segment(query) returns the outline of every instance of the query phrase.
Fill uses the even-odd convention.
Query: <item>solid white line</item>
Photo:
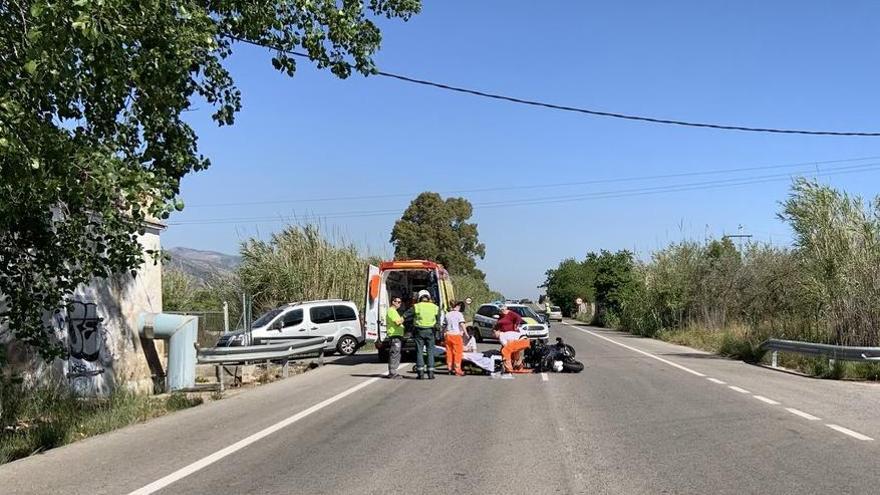
[[[750,394],[750,392],[749,391],[739,387],[735,386],[729,386],[729,388],[737,392],[745,394]]]
[[[785,408],[787,411],[791,413],[811,421],[820,420],[820,418],[794,408]]]
[[[548,381],[549,379],[547,373],[543,372],[542,371],[541,376],[542,381]]]
[[[645,351],[640,350],[596,333],[567,323],[566,325],[604,340],[654,359],[699,377],[705,377],[705,375],[701,373],[688,368]]]
[[[779,405],[780,403],[774,400],[758,395],[757,395],[752,396],[756,399],[771,405]]]
[[[873,441],[873,438],[866,436],[862,434],[835,424],[826,424],[826,426],[837,431],[862,441]]]
[[[129,495],[146,495],[151,494],[232,454],[296,422],[348,396],[381,379],[380,376],[367,380],[313,406],[270,426],[235,443],[188,465],[158,480],[130,493]]]
[[[714,383],[722,385],[726,384],[725,382],[715,378],[708,377],[707,380],[708,380]]]

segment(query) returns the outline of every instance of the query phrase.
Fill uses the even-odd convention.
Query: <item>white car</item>
[[[482,305],[475,314],[472,327],[469,330],[474,336],[479,343],[486,339],[494,339],[493,329],[500,315],[500,303],[492,303]],[[541,318],[530,308],[524,304],[506,303],[508,309],[517,313],[523,318],[524,322],[520,330],[531,339],[538,339],[545,340],[549,339],[549,326],[541,322]]]
[[[551,306],[550,309],[549,315],[548,315],[550,320],[563,321],[563,317],[561,309],[559,306]]]
[[[319,337],[332,337],[324,350],[337,352],[343,355],[352,355],[362,346],[365,341],[357,306],[352,302],[338,299],[292,303],[266,312],[253,322],[251,334],[252,343],[256,345],[300,338]],[[247,334],[244,330],[224,334],[218,341],[217,346],[237,346],[250,344]]]

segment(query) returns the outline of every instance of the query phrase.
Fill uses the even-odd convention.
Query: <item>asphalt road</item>
[[[7,493],[261,493],[547,493],[874,493],[880,490],[880,421],[876,420],[880,391],[875,385],[816,380],[723,359],[680,346],[587,327],[554,324],[552,332],[574,345],[587,368],[580,374],[519,375],[513,380],[440,376],[433,381],[375,379],[384,369],[368,356],[338,360],[318,370],[232,397],[0,467],[0,492]]]

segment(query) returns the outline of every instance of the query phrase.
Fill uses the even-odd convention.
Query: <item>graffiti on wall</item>
[[[68,360],[67,365],[67,376],[71,379],[100,375],[104,370],[101,365],[101,360],[104,343],[104,329],[102,323],[104,319],[98,315],[98,304],[91,302],[74,301],[70,305],[66,313],[60,316],[59,327],[65,330],[67,335]]]

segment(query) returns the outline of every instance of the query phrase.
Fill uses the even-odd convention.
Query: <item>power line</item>
[[[461,87],[374,69],[372,74],[395,79],[413,84],[432,87],[449,91],[514,103],[550,109],[618,119],[668,125],[723,130],[781,134],[788,134],[822,136],[880,137],[880,132],[808,130],[758,127],[696,122],[651,117],[596,110],[520,98]],[[256,46],[270,49],[298,57],[312,59],[308,54],[261,43],[230,35],[225,35],[231,39]]]
[[[762,176],[722,179],[718,180],[630,189],[605,191],[552,198],[529,198],[521,200],[514,200],[473,204],[474,209],[492,209],[506,207],[527,206],[576,202],[587,200],[612,199],[676,192],[706,190],[791,180],[791,174],[770,174]],[[221,218],[174,222],[169,222],[168,225],[200,225],[242,223],[279,222],[290,221],[291,217],[286,218],[281,215],[276,215],[269,217]],[[386,209],[382,210],[342,212],[325,214],[295,215],[291,218],[299,220],[353,218],[393,215],[400,215],[401,209]],[[840,168],[813,175],[818,176],[840,175],[880,170],[880,162]]]
[[[443,195],[502,191],[547,189],[552,188],[625,182],[632,182],[712,175],[719,175],[731,173],[822,165],[827,165],[856,162],[880,159],[880,155],[865,157],[820,161],[816,161],[771,165],[745,167],[665,174],[588,180],[538,184],[514,185],[479,188],[441,191],[436,191]],[[187,205],[187,208],[193,208],[264,205],[273,204],[289,204],[307,202],[319,202],[369,200],[403,197],[412,197],[420,192],[411,192],[407,193],[391,193],[387,194],[290,199],[236,202],[211,203]]]
[[[810,171],[794,171],[796,172],[771,174],[757,176],[720,179],[682,184],[676,184],[610,191],[558,196],[551,198],[533,198],[529,200],[519,200],[516,205],[529,204],[541,204],[567,202],[573,200],[589,198],[620,197],[633,193],[672,192],[683,190],[699,189],[703,186],[728,185],[734,185],[760,183],[768,179],[778,179],[787,180],[791,178],[792,174],[803,174]],[[864,171],[871,171],[880,168],[880,162],[871,163],[841,167],[827,171],[824,175],[840,174]],[[488,207],[496,205],[505,205],[505,201],[494,202],[478,204],[474,206]]]

